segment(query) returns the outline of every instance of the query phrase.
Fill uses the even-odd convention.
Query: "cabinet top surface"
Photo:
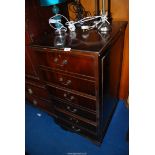
[[[31,46],[45,48],[50,48],[54,49],[58,48],[62,49],[66,48],[70,48],[76,50],[94,52],[99,52],[104,51],[104,49],[110,45],[113,40],[115,40],[115,39],[121,30],[126,26],[127,22],[123,22],[119,21],[121,22],[113,22],[111,25],[111,31],[106,34],[103,34],[99,32],[95,29],[84,32],[83,32],[80,30],[75,30],[77,31],[72,33],[70,32],[66,32],[65,36],[61,37],[63,38],[57,37],[51,30],[51,34],[46,34],[39,36],[35,38]]]

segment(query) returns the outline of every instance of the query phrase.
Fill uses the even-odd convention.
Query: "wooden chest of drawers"
[[[118,97],[119,84],[121,72],[123,50],[124,32],[127,22],[114,22],[112,25],[112,31],[107,34],[101,34],[95,30],[87,31],[87,38],[81,38],[85,33],[78,31],[76,33],[76,38],[71,38],[70,34],[66,34],[65,47],[57,48],[54,44],[54,35],[50,34],[45,36],[38,37],[31,46],[31,50],[35,56],[37,72],[39,79],[43,84],[45,86],[33,85],[27,82],[26,87],[26,94],[28,95],[39,96],[38,101],[40,104],[40,100],[47,102],[43,108],[50,112],[52,108],[55,117],[55,121],[63,128],[80,134],[98,143],[101,143],[104,135],[116,106]],[[69,51],[63,50],[67,47],[72,48]]]

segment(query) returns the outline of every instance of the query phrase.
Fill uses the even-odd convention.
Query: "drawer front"
[[[81,127],[91,131],[95,133],[96,133],[97,129],[97,127],[93,125],[87,123],[76,118],[66,114],[67,113],[63,113],[57,110],[55,111],[57,116],[61,118],[66,120],[66,121],[70,122],[75,125],[77,125]]]
[[[46,91],[45,86],[40,85],[36,84],[38,85],[28,83],[27,82],[25,86],[26,92],[30,95],[34,95],[40,98],[48,100],[49,98],[49,96],[47,90]]]
[[[91,77],[95,77],[95,57],[93,56],[75,54],[74,51],[68,52],[52,50],[36,50],[36,49],[34,50],[36,53],[39,65],[45,66],[53,69],[57,69],[69,72],[74,73],[85,75]]]
[[[88,130],[81,128],[77,125],[73,124],[72,123],[59,118],[58,118],[55,120],[56,122],[57,123],[63,128],[70,131],[83,135],[91,139],[96,140],[97,140],[97,135],[93,133]]]
[[[67,112],[68,114],[73,115],[76,117],[77,115],[77,117],[81,117],[81,119],[92,122],[93,123],[97,122],[96,121],[96,114],[82,109],[76,107],[70,104],[65,103],[60,101],[56,101],[55,99],[54,103],[57,109],[59,109],[59,111]]]
[[[52,101],[46,101],[38,98],[38,97],[30,95],[26,93],[26,99],[35,106],[36,106],[49,112],[49,113],[54,114],[54,110],[53,105],[51,102]]]
[[[60,86],[63,87],[75,90],[76,91],[82,92],[87,94],[95,96],[95,82],[90,81],[83,79],[70,76],[68,76],[68,75],[57,72],[41,69],[40,70],[40,75],[42,79],[46,81]]]
[[[65,102],[66,102],[77,105],[77,106],[82,107],[83,107],[89,110],[96,111],[96,101],[97,100],[86,97],[78,95],[74,93],[69,92],[62,89],[53,87],[51,86],[47,86],[47,88],[50,94],[55,97],[59,98]]]
[[[45,86],[45,83],[38,78],[34,78],[26,76],[25,77],[25,82],[31,84],[38,85]]]

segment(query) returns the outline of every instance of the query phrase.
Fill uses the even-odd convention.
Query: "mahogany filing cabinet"
[[[36,71],[32,72],[37,78],[33,80],[27,77],[26,80],[26,99],[33,103],[35,105],[45,110],[54,117],[56,123],[60,125],[64,129],[77,133],[97,143],[101,143],[106,132],[107,128],[117,104],[121,72],[123,53],[124,37],[124,33],[127,22],[113,22],[111,25],[111,30],[108,34],[103,34],[94,29],[86,32],[79,30],[72,33],[68,31],[62,39],[52,33],[41,34],[34,38],[33,42],[29,45],[28,50],[31,54],[33,63],[32,70],[34,67]]]

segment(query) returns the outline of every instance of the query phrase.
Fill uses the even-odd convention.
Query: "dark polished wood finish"
[[[100,34],[96,29],[85,32],[83,32],[79,29],[75,32],[67,32],[62,41],[64,46],[60,48],[57,46],[56,42],[59,38],[55,36],[55,35],[48,24],[48,19],[52,16],[51,11],[51,7],[41,7],[38,0],[26,0],[26,20],[25,45],[26,43],[25,52],[25,59],[26,83],[25,87],[26,95],[26,99],[32,104],[45,110],[54,117],[56,122],[63,128],[84,136],[98,143],[101,143],[116,106],[119,93],[120,82],[122,63],[124,39],[124,33],[127,22],[113,22],[111,26],[112,30],[107,34]],[[65,48],[71,48],[71,51],[64,51]],[[62,14],[66,15],[64,10],[60,8]],[[64,5],[60,5],[61,8]]]
[[[77,95],[77,92],[73,92],[73,90],[71,90],[64,88],[60,88],[54,85],[51,85],[47,84],[47,88],[48,90],[55,98],[63,100],[65,102],[67,102],[75,105],[79,107],[86,108],[87,110],[96,111],[96,101],[95,97],[90,96],[79,93]]]
[[[37,96],[39,100],[46,100],[48,106],[42,106],[46,111],[49,107],[49,113],[52,111],[55,117],[55,121],[63,128],[82,135],[98,143],[101,143],[116,106],[118,100],[122,63],[124,36],[125,28],[128,22],[112,22],[112,31],[107,34],[102,34],[94,30],[83,32],[79,29],[73,34],[77,37],[72,38],[73,33],[66,33],[63,47],[58,48],[55,43],[56,38],[52,32],[47,34],[38,35],[30,45],[31,51],[33,54],[35,61],[35,69],[40,82],[42,82],[42,86],[40,85],[31,84],[27,81],[27,94],[30,96]],[[65,48],[71,48],[71,51],[64,51]]]
[[[55,85],[59,85],[63,87],[71,89],[75,91],[78,91],[89,94],[90,95],[95,96],[95,82],[91,80],[84,79],[73,76],[68,75],[63,73],[51,71],[44,70],[40,69],[40,75],[42,76],[41,78],[47,82]],[[81,89],[81,86],[79,84],[79,83],[84,86]]]

